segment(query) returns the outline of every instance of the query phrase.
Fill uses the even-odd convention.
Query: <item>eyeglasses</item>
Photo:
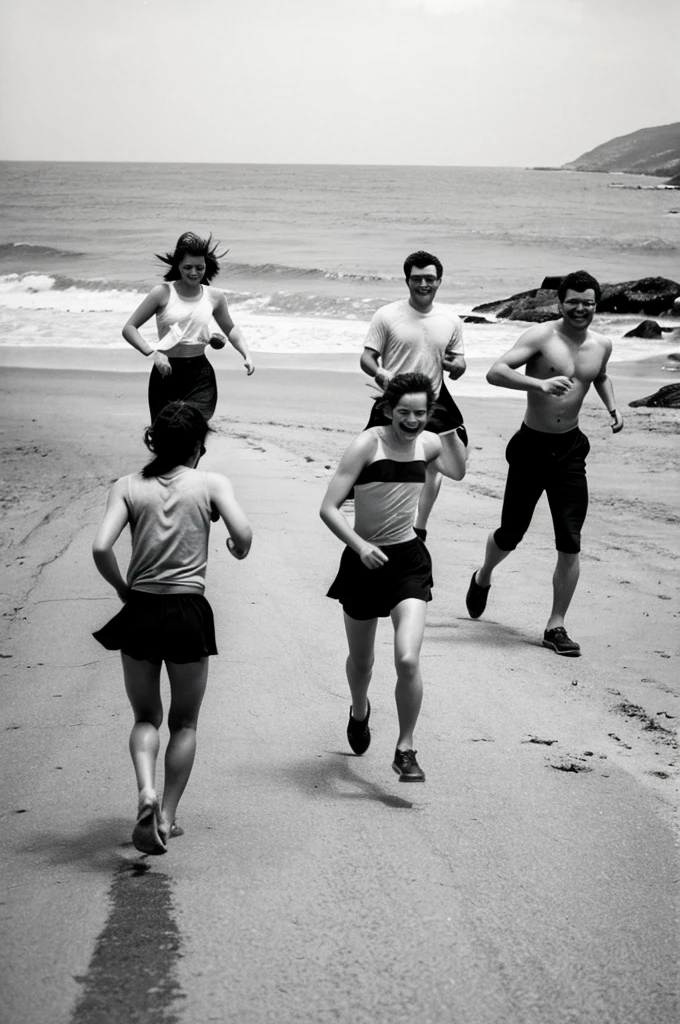
[[[581,307],[585,309],[596,309],[596,302],[587,300],[586,301],[580,300],[567,300],[563,302],[564,306],[568,308],[577,308]]]

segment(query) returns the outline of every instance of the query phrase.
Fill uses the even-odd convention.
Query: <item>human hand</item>
[[[455,380],[459,379],[466,371],[466,365],[464,360],[457,359],[455,357],[447,357],[445,356],[442,362],[442,367],[444,371],[448,371],[449,378]]]
[[[359,556],[363,564],[369,569],[377,569],[384,565],[389,561],[388,557],[381,549],[374,545],[366,543],[359,552]]]
[[[573,382],[571,378],[564,376],[558,376],[546,379],[541,381],[541,389],[544,393],[556,396],[560,396],[566,394],[573,386]]]
[[[623,429],[624,425],[623,418],[617,409],[613,409],[610,414],[612,418],[611,428],[613,433],[615,434],[619,432]]]
[[[226,344],[226,339],[223,335],[215,333],[211,335],[208,342],[211,347],[216,350],[224,348]]]
[[[238,560],[244,559],[248,553],[248,549],[242,549],[237,547],[231,537],[227,537],[227,547],[231,555]]]
[[[172,368],[168,357],[163,353],[159,351],[155,351],[153,357],[154,364],[156,368],[163,377],[170,375],[172,372]]]
[[[244,367],[248,376],[252,375],[255,370],[255,365],[250,357],[244,359]]]

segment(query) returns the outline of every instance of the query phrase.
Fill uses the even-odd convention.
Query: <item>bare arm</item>
[[[113,548],[129,519],[128,507],[124,497],[125,485],[123,480],[118,480],[110,490],[105,513],[94,540],[92,551],[96,567],[102,576],[116,591],[122,602],[127,600],[130,589],[121,574]]]
[[[252,530],[244,513],[237,501],[230,481],[219,473],[206,473],[206,479],[208,494],[213,505],[226,525],[229,535],[227,542],[228,549],[233,556],[239,560],[245,558],[249,552],[252,542]]]
[[[391,378],[392,374],[381,366],[379,361],[380,357],[377,351],[369,347],[365,347],[360,358],[360,368],[369,376],[374,378],[377,385],[384,390]]]
[[[546,335],[544,325],[530,328],[522,334],[512,349],[499,358],[491,367],[485,378],[490,384],[515,390],[542,392],[546,394],[559,395],[566,394],[574,384],[567,376],[560,376],[544,379],[537,378],[517,372],[518,368],[525,365],[540,352]]]
[[[361,538],[350,526],[340,509],[348,494],[355,483],[362,469],[366,465],[375,449],[376,440],[368,433],[360,436],[353,441],[343,455],[337,470],[329,484],[320,509],[320,517],[338,539],[357,553],[366,567],[370,569],[379,567],[387,562],[388,558],[380,549]]]
[[[442,436],[427,432],[423,436],[426,454],[428,472],[438,472],[458,482],[464,478],[466,471],[466,449],[456,429]]]
[[[230,343],[242,357],[247,374],[251,375],[255,369],[254,363],[240,328],[235,325],[229,312],[226,297],[221,292],[212,314],[214,318],[227,337]]]
[[[167,299],[166,285],[156,285],[133,313],[124,326],[122,332],[124,339],[144,356],[152,355],[154,363],[163,377],[172,372],[167,355],[152,348],[140,333],[139,328],[149,321],[166,303]]]
[[[624,423],[623,418],[616,406],[613,384],[606,371],[608,359],[611,352],[611,347],[606,356],[600,373],[593,383],[595,389],[602,402],[612,418],[611,428],[614,434],[618,433],[623,429]]]

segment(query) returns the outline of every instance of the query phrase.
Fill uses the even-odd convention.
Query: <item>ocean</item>
[[[435,252],[444,263],[444,280],[437,298],[464,315],[476,304],[538,286],[543,277],[586,268],[604,283],[649,276],[680,277],[680,193],[653,187],[661,183],[649,177],[504,168],[273,165],[0,163],[0,346],[127,348],[120,331],[126,319],[163,272],[153,254],[171,250],[178,236],[186,230],[213,236],[228,251],[215,284],[223,289],[254,353],[359,353],[370,316],[381,304],[406,295],[401,268],[405,255],[418,248]],[[615,339],[613,361],[630,360],[671,350],[671,342],[620,338],[643,317],[598,316],[598,328]],[[501,322],[465,326],[466,354],[491,360],[514,343],[523,325]],[[667,326],[680,326],[680,320],[666,318]],[[155,340],[151,323],[142,331]]]

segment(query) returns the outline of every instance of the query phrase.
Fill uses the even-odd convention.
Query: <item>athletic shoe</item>
[[[371,735],[369,727],[370,707],[370,702],[367,700],[367,712],[366,717],[362,720],[356,720],[352,715],[352,709],[350,708],[349,720],[347,728],[347,736],[349,744],[354,753],[360,756],[369,748],[371,740]]]
[[[479,585],[476,581],[476,570],[472,575],[469,587],[466,596],[466,607],[471,618],[476,619],[482,615],[486,607],[488,595],[491,585],[484,587]]]
[[[576,657],[580,656],[580,646],[569,637],[564,627],[557,627],[544,631],[543,646],[551,649],[556,653],[560,655]]]
[[[400,782],[425,782],[425,774],[418,764],[416,758],[416,751],[412,750],[402,750],[396,749],[392,767],[395,772],[400,775]]]

